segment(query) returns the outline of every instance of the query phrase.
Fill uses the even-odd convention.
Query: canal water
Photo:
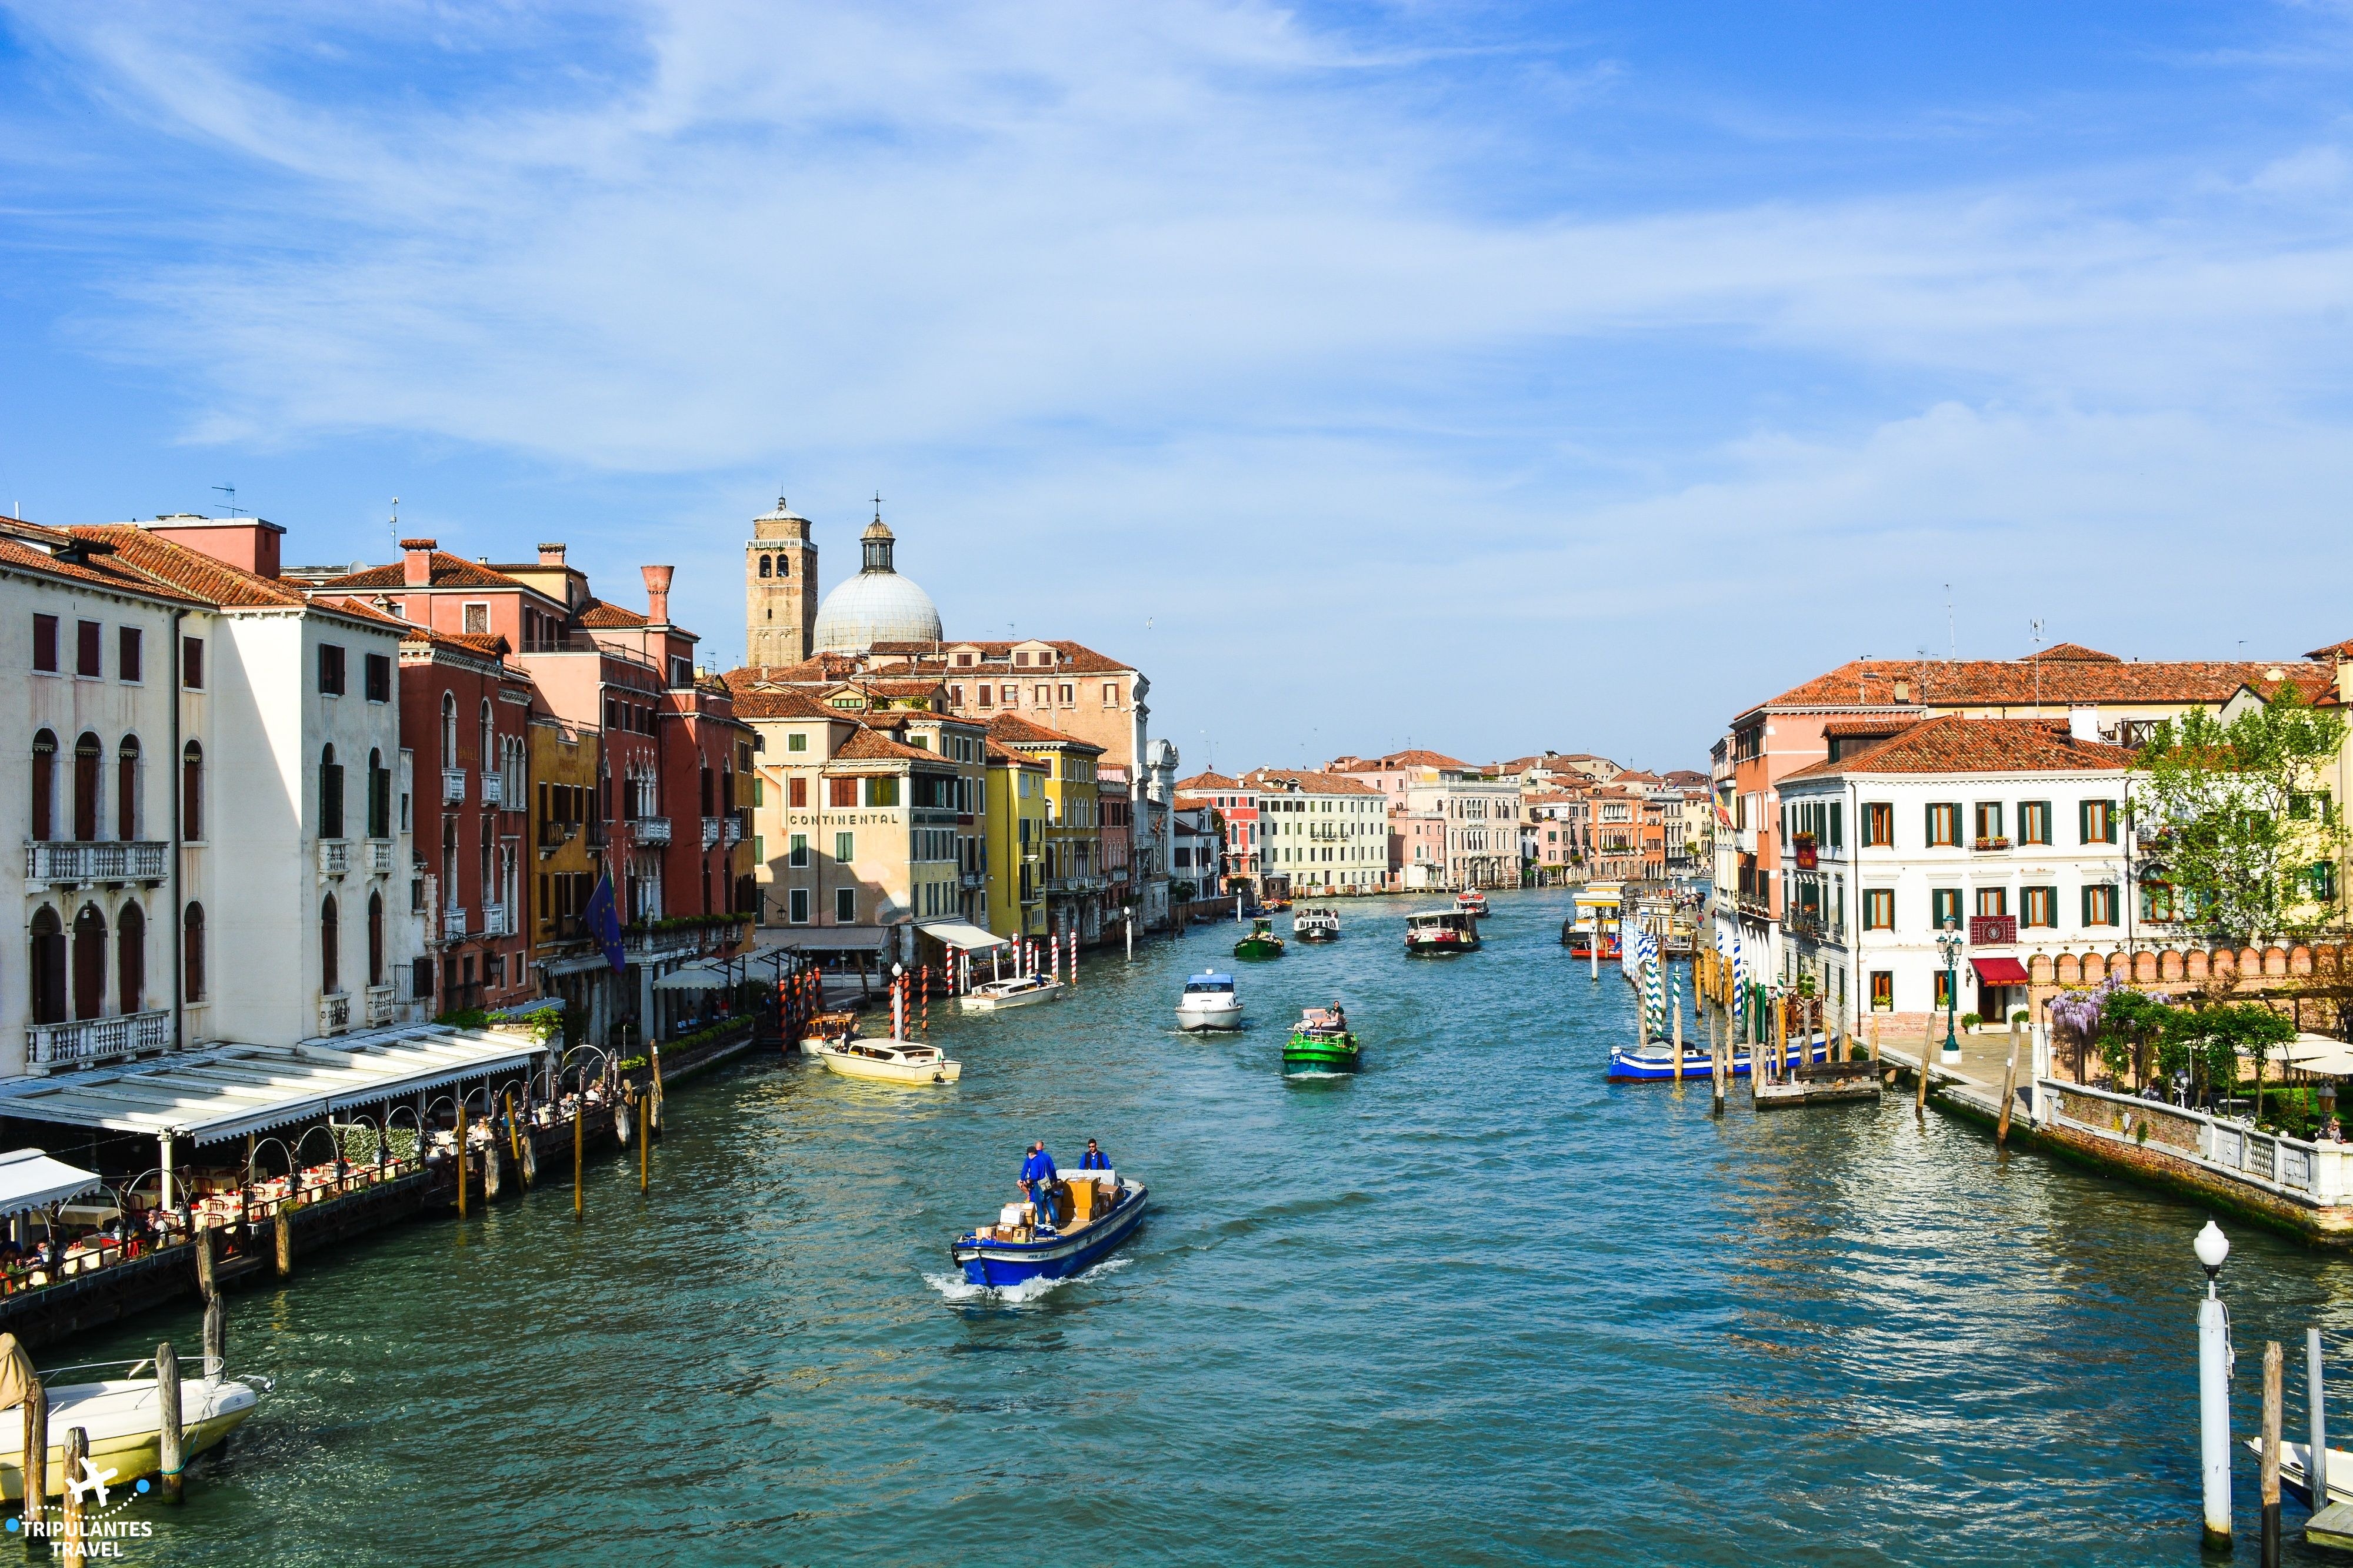
[[[558,1184],[464,1223],[420,1223],[304,1262],[294,1286],[232,1298],[232,1361],[276,1378],[277,1395],[193,1488],[130,1560],[185,1564],[1221,1563],[2181,1564],[2197,1561],[2192,1207],[2031,1155],[1999,1159],[1986,1136],[1900,1103],[1712,1119],[1705,1087],[1610,1087],[1605,1054],[1631,1032],[1631,993],[1609,967],[1597,984],[1557,942],[1562,897],[1500,895],[1482,952],[1439,962],[1403,958],[1401,900],[1346,903],[1340,943],[1236,966],[1229,925],[1087,962],[1076,994],[1056,1006],[971,1019],[935,1007],[929,1029],[966,1064],[955,1089],[891,1092],[765,1058],[676,1092],[647,1199],[630,1159],[593,1168],[583,1225]],[[978,1298],[952,1282],[947,1240],[1004,1203],[1033,1135],[1071,1165],[1091,1134],[1154,1190],[1152,1218],[1113,1264],[1025,1301]],[[2337,1260],[2232,1226],[2241,1432],[2252,1430],[2263,1339],[2353,1327]],[[1278,1058],[1287,1019],[1339,997],[1367,1043],[1356,1079],[1285,1083]],[[1169,1026],[1186,973],[1238,967],[1251,1025],[1238,1037],[1187,1039]],[[197,1340],[195,1315],[174,1310],[72,1347],[92,1359]],[[2253,1562],[2252,1462],[2240,1466],[2241,1554]]]

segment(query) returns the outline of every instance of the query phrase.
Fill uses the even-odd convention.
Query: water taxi
[[[1254,921],[1250,933],[1236,944],[1233,955],[1240,959],[1252,960],[1279,958],[1283,954],[1285,945],[1282,939],[1273,933],[1271,920],[1261,918]]]
[[[1408,954],[1439,956],[1475,951],[1482,945],[1475,917],[1452,909],[1409,914],[1405,942]]]
[[[821,1014],[812,1021],[811,1031],[801,1042],[802,1050],[834,1073],[855,1079],[907,1085],[945,1085],[958,1081],[962,1064],[947,1058],[941,1048],[902,1038],[865,1038],[858,1036],[856,1016],[847,1013]]]
[[[1293,923],[1293,934],[1304,942],[1322,942],[1336,941],[1340,933],[1340,921],[1336,911],[1327,907],[1302,907],[1294,916]]]
[[[1001,1211],[997,1224],[969,1230],[951,1243],[951,1258],[969,1284],[999,1289],[1038,1279],[1065,1279],[1092,1266],[1125,1240],[1143,1220],[1149,1194],[1145,1184],[1108,1171],[1062,1172],[1055,1205],[1069,1216],[1058,1222],[1039,1223],[1031,1204],[1008,1204]]]
[[[1240,1027],[1244,1011],[1231,975],[1218,972],[1207,972],[1190,976],[1176,1010],[1180,1028],[1188,1031],[1232,1030]]]
[[[1458,893],[1454,901],[1454,907],[1457,911],[1480,918],[1486,918],[1491,912],[1483,892],[1474,889]]]
[[[160,1414],[152,1359],[135,1362],[94,1363],[59,1369],[42,1377],[48,1401],[47,1431],[50,1441],[45,1477],[47,1495],[61,1496],[67,1478],[64,1447],[68,1431],[79,1426],[87,1435],[90,1467],[99,1474],[111,1473],[111,1487],[132,1488],[140,1478],[157,1474],[161,1467]],[[181,1378],[181,1417],[185,1428],[184,1462],[221,1445],[254,1411],[271,1384],[261,1377],[227,1378],[216,1362],[206,1361],[203,1375]],[[0,1423],[0,1493],[12,1502],[23,1499],[24,1422],[12,1416]],[[121,1374],[82,1383],[55,1383],[62,1373],[122,1368]]]
[[[1362,1052],[1356,1037],[1347,1027],[1344,1011],[1336,1006],[1331,1009],[1305,1008],[1283,1048],[1282,1062],[1284,1072],[1346,1073],[1358,1070]]]
[[[1614,928],[1597,931],[1595,923],[1588,918],[1581,920],[1574,917],[1563,922],[1561,940],[1574,960],[1589,960],[1594,957],[1593,945],[1598,940],[1600,944],[1599,958],[1615,961],[1622,956],[1620,934]]]
[[[962,1009],[971,1011],[994,1011],[1058,1001],[1065,987],[1064,982],[1041,974],[1029,974],[979,984],[959,999]]]

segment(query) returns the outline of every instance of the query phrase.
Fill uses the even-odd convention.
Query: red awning
[[[2023,963],[2013,958],[1996,957],[1992,958],[1975,958],[1970,961],[1981,985],[2006,985],[2029,984],[2031,977]]]

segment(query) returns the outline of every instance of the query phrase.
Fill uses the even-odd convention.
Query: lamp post
[[[2194,1252],[2209,1280],[2209,1295],[2200,1301],[2197,1314],[2204,1540],[2208,1547],[2228,1552],[2232,1542],[2232,1524],[2229,1382],[2232,1358],[2226,1312],[2217,1292],[2218,1275],[2230,1252],[2229,1241],[2211,1218],[2194,1241]]]
[[[1947,984],[1947,1035],[1942,1048],[1942,1058],[1945,1064],[1949,1065],[1959,1061],[1959,1049],[1956,1031],[1957,992],[1957,965],[1964,942],[1958,930],[1949,928],[1938,938],[1937,946],[1944,962]]]

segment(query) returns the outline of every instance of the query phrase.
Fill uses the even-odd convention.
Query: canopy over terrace
[[[60,1162],[36,1149],[21,1149],[0,1154],[0,1215],[14,1215],[74,1197],[103,1184],[99,1174]]]
[[[156,1137],[164,1152],[164,1201],[170,1203],[171,1147],[175,1139],[201,1146],[333,1115],[340,1110],[402,1100],[442,1086],[528,1068],[544,1047],[512,1035],[428,1026],[288,1047],[223,1046],[130,1067],[0,1084],[0,1116]]]
[[[962,951],[984,951],[1007,944],[1012,939],[995,934],[977,925],[958,919],[947,919],[918,922],[918,929],[923,935],[939,941],[948,947]]]

